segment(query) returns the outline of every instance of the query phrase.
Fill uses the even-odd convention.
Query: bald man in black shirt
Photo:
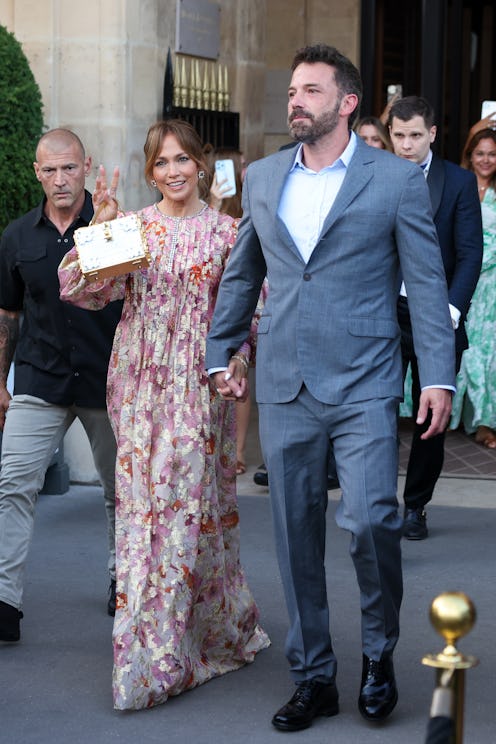
[[[103,489],[108,522],[110,593],[107,609],[110,616],[115,613],[114,479],[116,446],[106,409],[106,376],[114,333],[121,313],[122,303],[112,303],[104,310],[92,312],[76,308],[60,301],[57,268],[64,255],[73,245],[74,230],[89,223],[93,214],[91,196],[85,189],[85,179],[92,166],[78,137],[69,130],[57,129],[45,133],[38,143],[34,168],[45,194],[41,204],[5,228],[0,244],[0,427],[3,431],[0,477],[0,641],[18,641],[20,637],[23,574],[32,532],[36,499],[52,456],[75,417],[79,418],[87,433]],[[15,381],[12,399],[6,387],[7,377],[15,352]]]

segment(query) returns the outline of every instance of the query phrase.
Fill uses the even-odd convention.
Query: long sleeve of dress
[[[100,310],[112,301],[122,299],[124,296],[127,274],[116,278],[109,278],[92,282],[88,282],[81,272],[76,248],[74,247],[64,257],[59,267],[58,272],[60,287],[60,299],[82,308],[90,310]]]

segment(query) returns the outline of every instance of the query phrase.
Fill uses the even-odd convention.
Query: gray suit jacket
[[[407,289],[422,386],[455,384],[454,337],[449,313],[445,274],[432,218],[429,192],[419,166],[367,145],[359,139],[337,198],[325,221],[319,240],[306,265],[277,213],[284,182],[295,157],[296,149],[280,151],[249,166],[243,189],[243,215],[238,236],[221,283],[207,347],[206,368],[226,366],[230,356],[246,338],[264,275],[268,277],[269,295],[258,329],[256,393],[258,402],[288,402],[297,395],[303,382],[314,397],[325,403],[338,404],[392,396],[401,399],[403,392],[399,330],[396,313],[399,263]]]

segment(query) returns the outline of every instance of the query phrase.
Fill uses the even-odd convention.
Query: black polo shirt
[[[31,394],[53,404],[64,406],[75,404],[85,407],[105,408],[107,370],[114,333],[121,314],[122,302],[113,302],[101,311],[82,310],[59,300],[58,266],[66,252],[73,247],[73,230],[89,223],[93,213],[91,195],[85,191],[85,202],[80,214],[63,236],[44,213],[45,198],[37,207],[7,226],[0,241],[0,308],[10,311],[21,311],[23,315],[15,357],[14,394]]]

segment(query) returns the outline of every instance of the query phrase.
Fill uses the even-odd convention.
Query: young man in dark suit
[[[437,136],[433,108],[425,98],[409,96],[394,102],[389,115],[389,128],[395,154],[419,165],[423,170],[429,189],[433,215],[446,275],[452,323],[455,330],[456,358],[456,372],[460,366],[462,353],[468,346],[464,323],[480,273],[483,247],[481,213],[476,179],[473,173],[433,154],[431,146]],[[429,422],[415,424],[404,490],[404,537],[411,540],[425,539],[428,535],[425,506],[431,500],[436,483],[443,467],[445,432],[429,439],[422,438]],[[398,317],[402,334],[401,344],[404,374],[411,363],[412,381],[413,418],[417,417],[420,390],[417,358],[414,349],[407,296],[409,288],[402,284],[398,304]]]

